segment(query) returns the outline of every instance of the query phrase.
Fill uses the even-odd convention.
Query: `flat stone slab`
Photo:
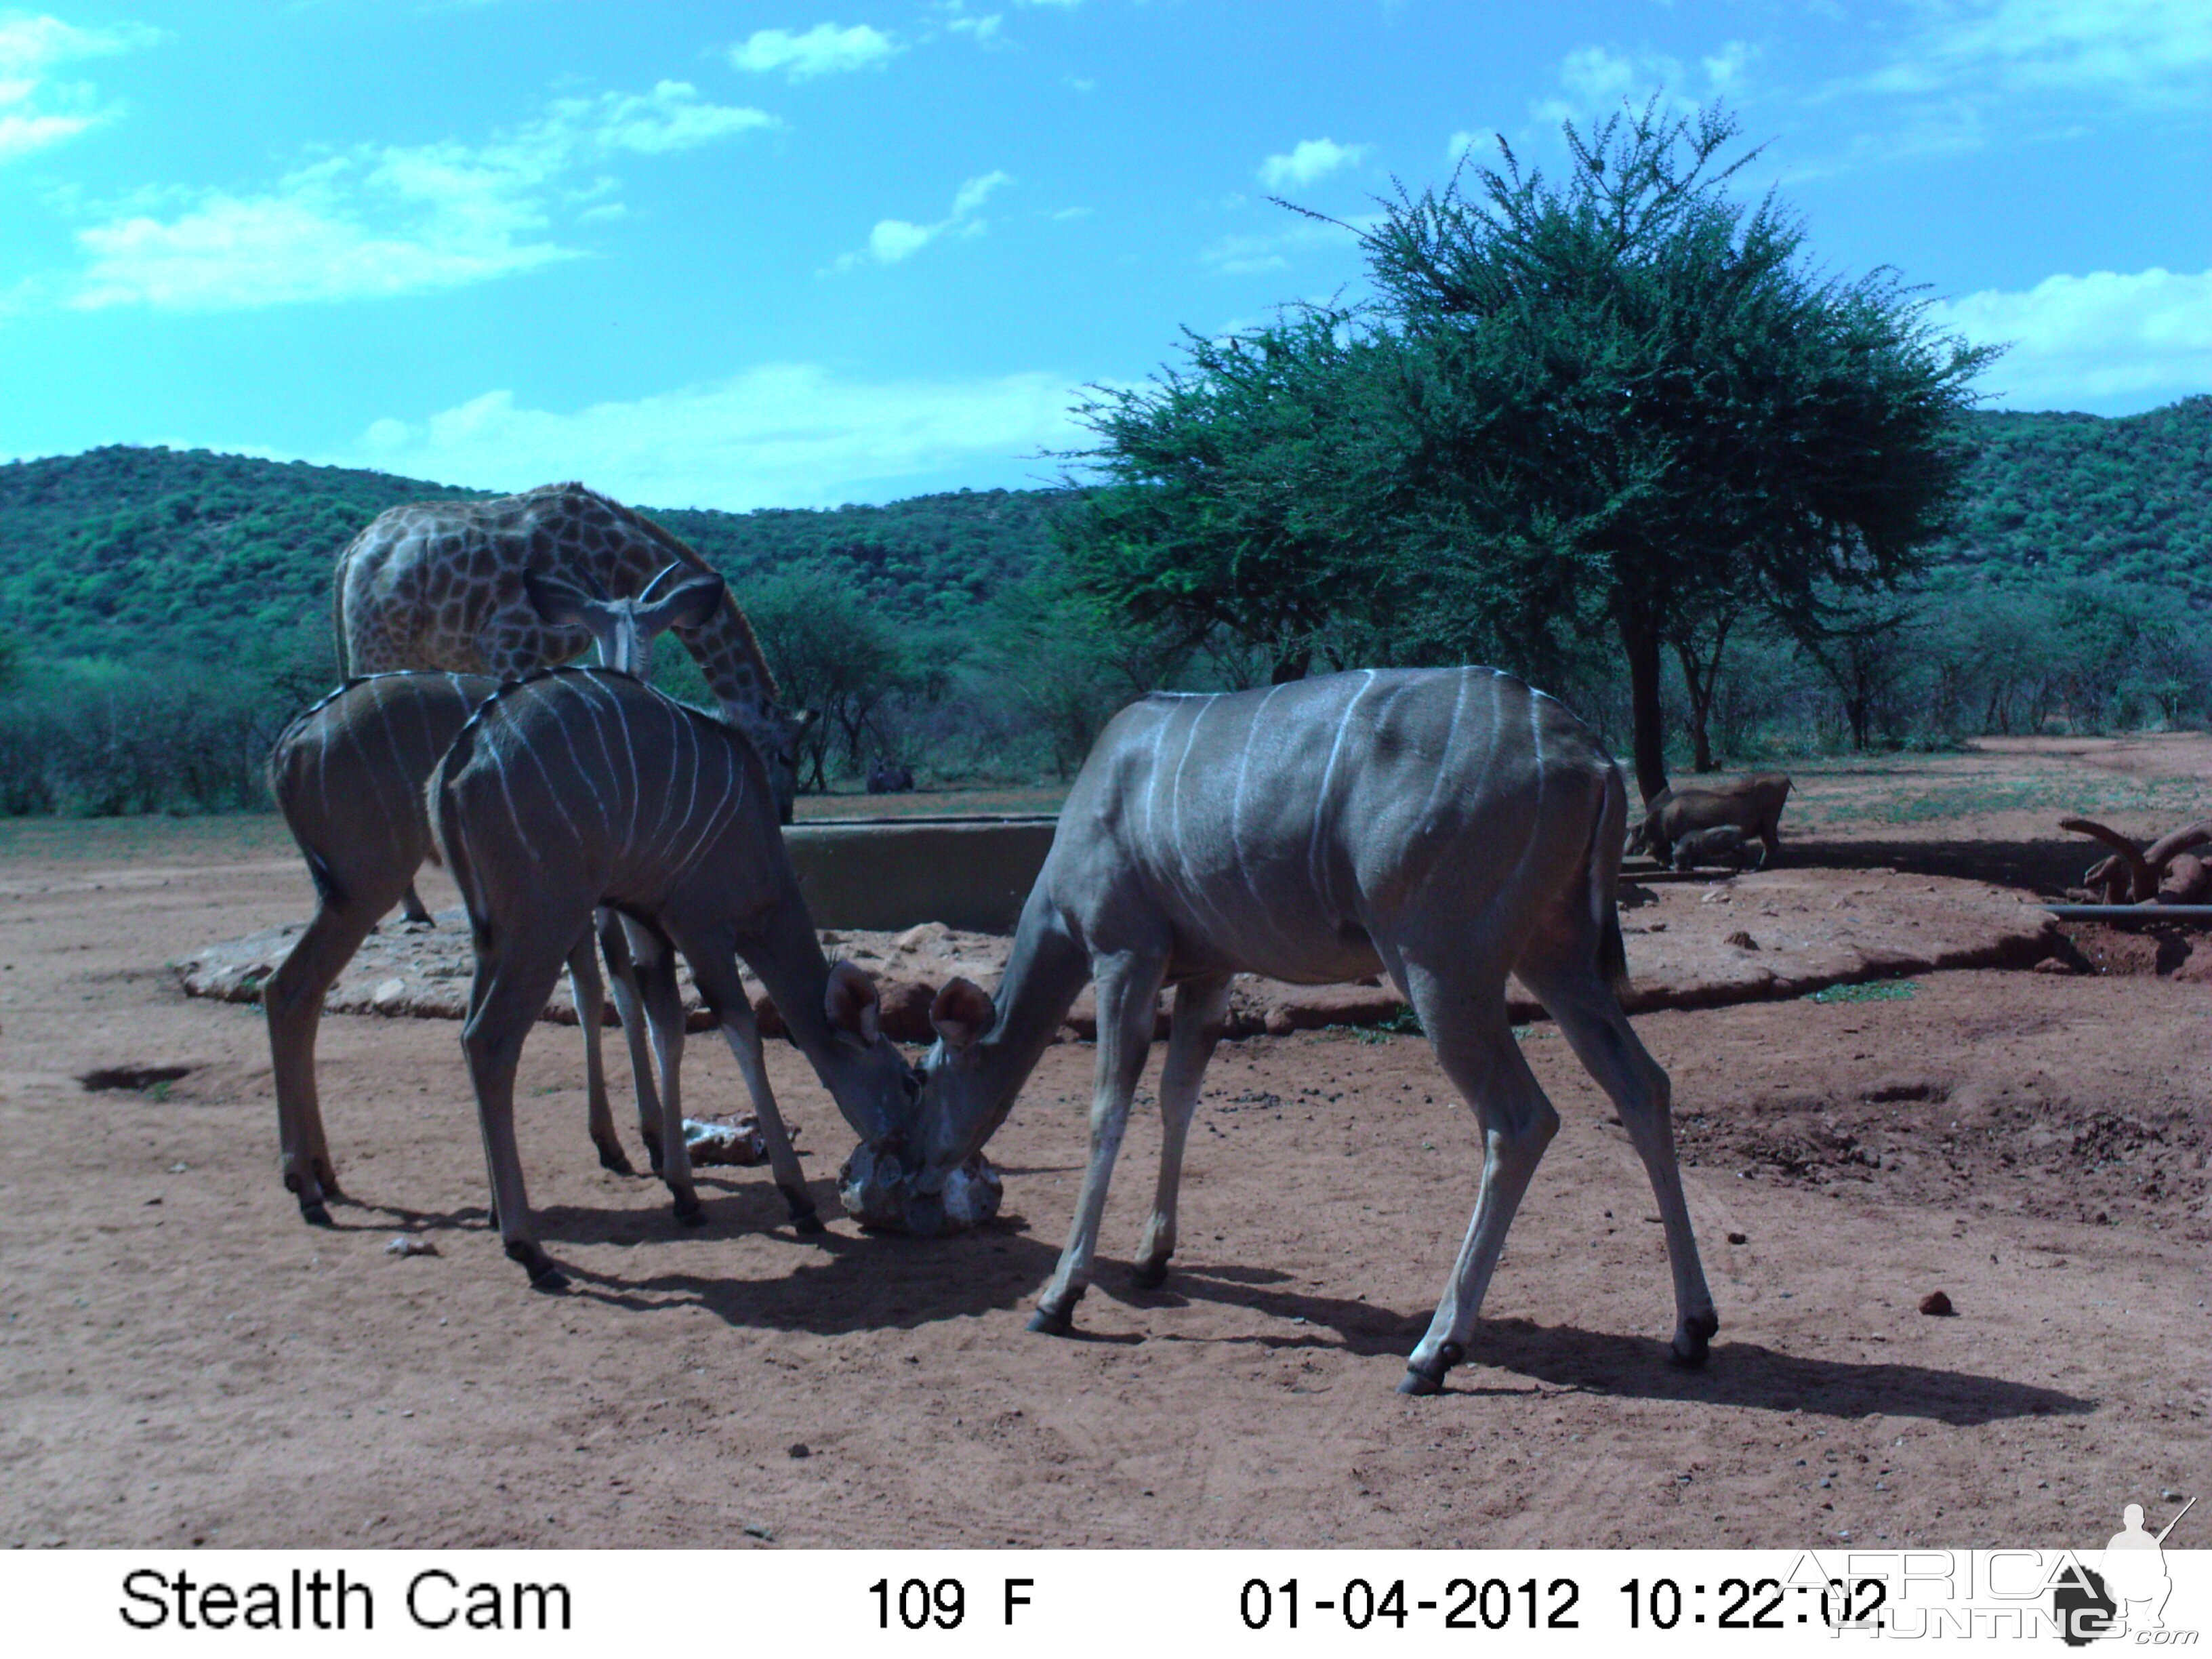
[[[1623,879],[1620,911],[1632,981],[1630,1012],[1794,997],[1834,985],[1950,969],[2029,966],[2053,952],[2057,924],[2031,895],[1971,881],[1869,871],[1786,868],[1711,880],[1651,876]],[[474,964],[465,916],[453,909],[427,929],[390,918],[369,938],[325,1000],[327,1012],[459,1019],[464,1012]],[[850,958],[878,980],[886,1031],[904,1042],[928,1041],[927,1006],[937,988],[956,975],[994,988],[1011,944],[1005,935],[963,932],[932,921],[898,932],[823,930],[825,952]],[[1232,997],[1228,1035],[1281,1034],[1328,1025],[1376,1025],[1405,1018],[1405,1004],[1386,983],[1305,987],[1240,975]],[[174,965],[186,994],[250,1004],[298,937],[299,923],[211,946]],[[1061,1037],[1095,1038],[1095,1006],[1087,990],[1069,1013]],[[544,1018],[573,1024],[577,1015],[564,977]],[[711,1024],[685,972],[682,980],[693,1030]],[[1516,1021],[1541,1016],[1516,984],[1511,1002]]]

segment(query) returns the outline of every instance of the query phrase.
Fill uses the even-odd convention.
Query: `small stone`
[[[372,992],[371,1002],[380,1012],[389,1012],[396,1008],[405,995],[406,987],[404,978],[392,977],[378,984]]]
[[[1949,1316],[1956,1313],[1952,1302],[1945,1291],[1937,1290],[1924,1297],[1918,1304],[1918,1310],[1923,1315],[1934,1316]]]
[[[1724,942],[1732,946],[1752,951],[1757,951],[1759,948],[1756,941],[1747,931],[1738,930],[1727,936]]]
[[[1733,1245],[1742,1245],[1747,1243],[1747,1236],[1741,1232],[1730,1232],[1726,1235],[1728,1242]]]
[[[409,1235],[399,1235],[392,1238],[385,1247],[385,1254],[398,1257],[422,1256],[438,1256],[441,1253],[434,1243],[428,1239]]]
[[[805,1459],[812,1455],[810,1446],[803,1441],[793,1442],[787,1449],[787,1455],[793,1459]]]
[[[758,1525],[746,1525],[742,1530],[745,1535],[764,1541],[774,1541],[774,1535],[771,1530],[766,1527]]]

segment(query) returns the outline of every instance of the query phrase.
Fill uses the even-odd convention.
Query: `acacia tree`
[[[1057,532],[1071,575],[1085,590],[1136,623],[1160,626],[1190,652],[1214,647],[1218,660],[1248,653],[1273,683],[1302,678],[1316,661],[1346,666],[1363,622],[1389,612],[1382,592],[1399,573],[1381,556],[1405,428],[1391,403],[1389,343],[1374,338],[1346,311],[1316,307],[1226,340],[1187,335],[1186,365],[1164,368],[1143,388],[1098,389],[1075,413],[1100,439],[1097,448],[1067,454],[1103,480],[1058,520]]]
[[[1721,163],[1738,125],[1715,106],[1692,120],[1662,118],[1656,100],[1582,133],[1565,126],[1572,171],[1562,185],[1522,167],[1501,138],[1504,166],[1414,197],[1401,189],[1363,241],[1397,352],[1409,471],[1395,517],[1416,559],[1462,562],[1502,629],[1539,637],[1567,619],[1601,611],[1620,641],[1630,680],[1633,762],[1646,799],[1666,786],[1660,688],[1664,647],[1748,595],[1803,638],[1819,638],[1832,620],[1823,588],[1853,593],[1893,584],[1945,525],[1965,465],[1955,417],[1972,402],[1968,381],[1996,353],[1936,332],[1893,271],[1844,283],[1805,268],[1802,230],[1769,198],[1747,210],[1723,188],[1757,153]]]

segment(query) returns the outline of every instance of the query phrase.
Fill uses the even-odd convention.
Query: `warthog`
[[[1765,860],[1765,845],[1753,843],[1734,824],[1691,831],[1674,843],[1671,866],[1679,872],[1699,867],[1725,866],[1737,871],[1762,868]]]
[[[1671,861],[1674,843],[1694,831],[1728,826],[1761,841],[1769,860],[1779,851],[1778,823],[1792,784],[1786,775],[1765,774],[1663,791],[1649,804],[1644,820],[1632,833],[1626,849],[1631,854],[1647,853],[1663,864]]]

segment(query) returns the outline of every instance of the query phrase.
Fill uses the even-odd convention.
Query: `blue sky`
[[[1610,0],[1570,5],[1426,0],[937,0],[826,7],[439,0],[64,3],[0,17],[0,459],[68,453],[104,443],[156,443],[353,465],[501,489],[573,477],[651,507],[818,506],[1054,479],[1042,453],[1082,441],[1067,413],[1085,383],[1133,383],[1174,355],[1183,327],[1213,334],[1267,319],[1282,302],[1361,292],[1352,236],[1284,211],[1273,195],[1356,222],[1398,179],[1419,191],[1501,132],[1528,161],[1556,163],[1559,127],[1658,93],[1685,109],[1720,96],[1765,149],[1741,178],[1799,213],[1820,264],[1847,276],[1887,264],[1939,301],[1936,319],[1976,339],[2015,343],[1983,383],[1996,406],[2128,413],[2212,389],[2212,0]]]

